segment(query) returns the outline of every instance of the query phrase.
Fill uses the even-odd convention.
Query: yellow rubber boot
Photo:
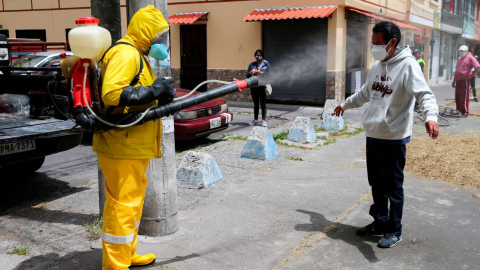
[[[154,262],[156,258],[154,254],[150,254],[140,255],[136,253],[132,256],[131,261],[131,265],[134,266],[141,266],[150,264]]]

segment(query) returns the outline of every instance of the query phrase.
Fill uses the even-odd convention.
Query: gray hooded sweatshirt
[[[367,137],[390,140],[399,140],[409,137],[412,133],[413,117],[414,97],[426,113],[426,121],[437,121],[438,108],[434,94],[430,89],[425,80],[420,67],[416,60],[412,55],[408,46],[399,47],[397,52],[393,57],[386,61],[377,61],[373,66],[367,78],[366,82],[358,92],[348,98],[341,106],[343,110],[360,107],[367,102],[371,102],[365,111],[362,120]]]

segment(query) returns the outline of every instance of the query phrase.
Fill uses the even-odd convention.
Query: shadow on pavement
[[[4,209],[9,207],[25,205],[30,205],[39,203],[52,201],[63,197],[89,189],[88,187],[71,187],[67,182],[55,179],[48,176],[44,173],[33,173],[26,175],[16,175],[12,173],[7,173],[0,170],[0,174],[2,175],[2,189],[0,189],[0,212]]]
[[[67,254],[64,256],[60,256],[56,253],[50,253],[45,255],[35,256],[27,260],[22,262],[15,268],[13,270],[62,269],[74,270],[97,269],[101,269],[102,261],[102,249],[95,249],[81,252],[74,252]],[[163,261],[156,260],[155,264],[142,267],[130,267],[133,269],[158,269],[158,266],[187,260],[193,258],[200,257],[198,253],[193,253],[185,256],[177,256],[171,259]]]
[[[177,256],[173,258],[168,260],[162,261],[159,262],[157,258],[155,265],[164,265],[177,262],[185,261],[192,258],[200,257],[200,255],[196,253],[192,253],[192,254],[185,256]]]
[[[376,243],[381,239],[377,236],[359,236],[355,234],[357,228],[353,226],[339,223],[335,224],[336,225],[337,229],[327,232],[326,234],[329,238],[343,241],[348,244],[356,247],[370,263],[374,263],[379,261],[371,245],[365,242]],[[297,209],[298,212],[310,215],[310,224],[299,224],[295,225],[295,230],[299,231],[312,232],[322,232],[325,227],[329,225],[334,224],[334,222],[327,220],[324,215],[314,212],[303,210]]]
[[[82,252],[72,252],[62,256],[56,253],[51,253],[44,255],[35,256],[27,260],[22,262],[15,268],[12,270],[29,270],[52,269],[65,269],[72,270],[95,269],[101,269],[102,257],[102,250],[100,249],[91,250]]]

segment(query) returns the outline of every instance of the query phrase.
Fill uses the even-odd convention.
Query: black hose
[[[159,119],[163,117],[173,115],[174,113],[194,106],[229,94],[238,91],[238,87],[237,83],[232,83],[203,93],[170,103],[163,105],[149,111],[143,119],[135,125],[140,125],[148,121]],[[74,117],[77,124],[86,129],[95,131],[100,130],[106,131],[115,127],[104,124],[97,119],[88,117],[85,108],[76,107],[73,111]],[[135,122],[140,118],[144,111],[138,111],[127,114],[104,115],[98,117],[108,122],[125,125]],[[258,78],[254,76],[245,80],[247,84],[247,87],[253,87],[258,86]]]

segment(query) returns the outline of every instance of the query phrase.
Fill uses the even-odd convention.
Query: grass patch
[[[218,148],[218,146],[215,146],[213,150],[217,150]]]
[[[275,141],[280,140],[284,140],[286,139],[288,135],[288,131],[285,132],[284,132],[274,135],[273,137]]]
[[[325,146],[335,143],[337,141],[336,138],[330,138],[329,140],[325,141],[323,145]]]
[[[317,118],[309,118],[312,120],[317,120]]]
[[[473,194],[472,196],[477,199],[480,199],[480,193],[478,194]]]
[[[356,128],[352,131],[348,131],[348,127],[346,124],[343,129],[338,131],[333,131],[335,132],[330,133],[330,137],[331,136],[339,138],[345,138],[353,136],[358,134],[362,132],[364,132],[364,128]]]
[[[28,247],[21,248],[15,247],[13,247],[15,248],[7,253],[9,254],[22,255],[26,255],[30,253],[30,251]]]
[[[287,159],[297,161],[305,161],[301,158],[297,157],[292,157],[288,156],[290,157],[286,157]]]
[[[93,221],[84,223],[83,225],[87,230],[89,239],[92,240],[100,239],[101,237],[103,221],[101,218],[95,218]]]
[[[225,140],[227,137],[235,135],[233,133],[229,133],[227,134],[223,134],[219,140]]]
[[[431,178],[463,186],[480,189],[480,172],[478,164],[480,164],[480,134],[471,134],[467,135],[463,135],[449,136],[451,135],[442,136],[435,140],[428,137],[412,138],[411,142],[407,145],[408,149],[407,154],[407,162],[405,170],[418,176]]]
[[[322,127],[318,127],[318,125],[314,125],[314,128],[316,132],[323,131],[328,131],[326,129]]]
[[[42,210],[40,209],[45,209],[49,207],[49,204],[45,202],[44,202],[42,203],[41,203],[34,205],[31,206],[32,208]]]
[[[291,145],[285,143],[280,141],[277,141],[276,144],[279,145],[287,147],[291,147],[307,150],[311,150],[311,148],[301,146]]]

